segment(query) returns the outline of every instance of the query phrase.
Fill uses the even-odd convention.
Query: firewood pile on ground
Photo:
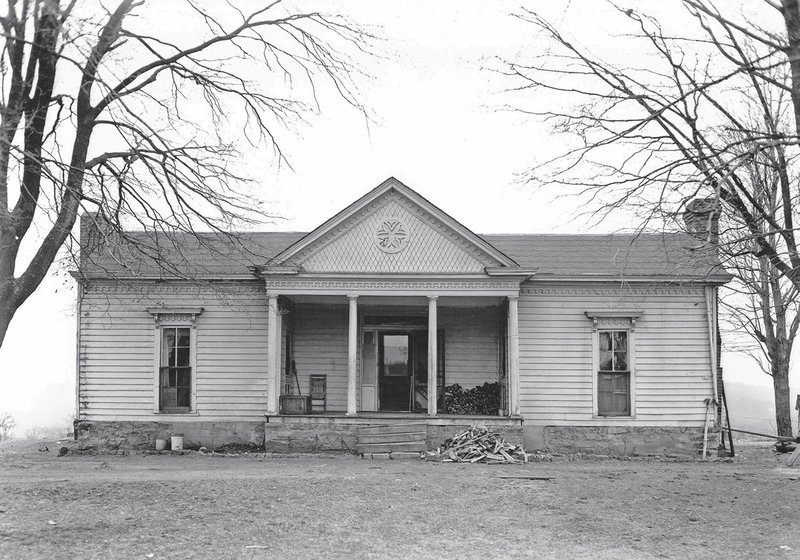
[[[529,458],[522,447],[506,442],[504,438],[482,426],[476,424],[458,433],[452,438],[448,439],[435,451],[426,452],[426,459],[445,462],[502,464],[527,463]]]

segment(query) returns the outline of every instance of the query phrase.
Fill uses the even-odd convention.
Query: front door
[[[427,412],[428,394],[428,331],[423,329],[410,329],[408,330],[395,330],[380,332],[378,338],[378,383],[379,411]],[[438,411],[443,411],[442,405],[444,401],[444,330],[439,330],[438,335]]]
[[[379,364],[379,402],[381,411],[411,411],[411,406],[413,369],[412,344],[412,332],[407,331],[403,332],[382,332],[379,336],[378,360]]]

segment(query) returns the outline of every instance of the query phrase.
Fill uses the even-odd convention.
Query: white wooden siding
[[[347,304],[339,305],[297,305],[295,310],[294,327],[294,356],[298,377],[304,395],[310,394],[310,375],[326,375],[326,411],[345,411],[347,407],[348,347],[348,332],[349,312]]]
[[[576,284],[547,288],[527,283],[520,297],[520,399],[526,423],[551,424],[702,425],[705,413],[704,399],[711,395],[710,358],[703,288],[626,289]],[[265,291],[254,282],[219,286],[180,284],[130,284],[96,283],[88,287],[82,303],[80,347],[79,398],[82,418],[98,420],[180,418],[202,420],[212,418],[261,419],[266,409],[267,311]],[[597,419],[593,417],[592,325],[583,312],[616,307],[643,309],[635,328],[635,419]],[[154,414],[154,322],[147,306],[202,306],[205,310],[197,320],[196,414],[166,415]],[[307,395],[310,374],[327,374],[328,410],[346,410],[347,376],[347,306],[302,305],[296,305],[294,357],[302,390]],[[496,307],[467,308],[439,305],[439,322],[445,333],[447,384],[458,383],[466,388],[498,379],[498,326],[500,310]]]
[[[438,320],[440,327],[444,329],[445,341],[445,381],[447,385],[458,384],[467,389],[487,382],[496,382],[499,378],[499,311],[498,307],[468,308],[440,306],[438,310]]]
[[[703,287],[622,288],[599,284],[594,285],[578,284],[549,287],[525,283],[519,301],[520,400],[524,421],[539,424],[702,425],[705,417],[704,399],[711,396],[710,357]],[[645,312],[635,323],[635,418],[594,418],[593,410],[592,323],[583,313],[589,310],[603,310],[614,308],[639,309]]]
[[[236,285],[126,284],[99,283],[88,286],[81,305],[79,395],[82,418],[98,420],[180,418],[188,420],[218,418],[260,420],[266,410],[267,316],[266,298],[263,290],[255,282]],[[154,306],[204,307],[192,335],[197,337],[196,369],[193,373],[197,377],[196,414],[154,414],[155,326],[153,317],[145,308]]]

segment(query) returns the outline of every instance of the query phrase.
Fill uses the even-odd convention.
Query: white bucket
[[[166,450],[167,445],[167,441],[164,439],[156,439],[155,443],[155,447],[156,451],[162,451]]]
[[[171,449],[174,451],[183,449],[183,435],[181,434],[171,435]]]

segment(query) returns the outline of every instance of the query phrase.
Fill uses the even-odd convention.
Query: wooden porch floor
[[[507,422],[507,425],[516,425],[522,423],[522,418],[517,416],[475,415],[440,414],[432,418],[425,413],[403,412],[360,412],[354,416],[349,416],[344,412],[326,412],[302,415],[292,414],[266,415],[267,422],[277,419],[284,423],[296,420],[301,423],[305,423],[316,420],[323,421],[329,420],[350,421],[357,423],[380,421],[414,422],[423,423],[447,423],[462,424],[466,422],[490,422],[494,424]]]

